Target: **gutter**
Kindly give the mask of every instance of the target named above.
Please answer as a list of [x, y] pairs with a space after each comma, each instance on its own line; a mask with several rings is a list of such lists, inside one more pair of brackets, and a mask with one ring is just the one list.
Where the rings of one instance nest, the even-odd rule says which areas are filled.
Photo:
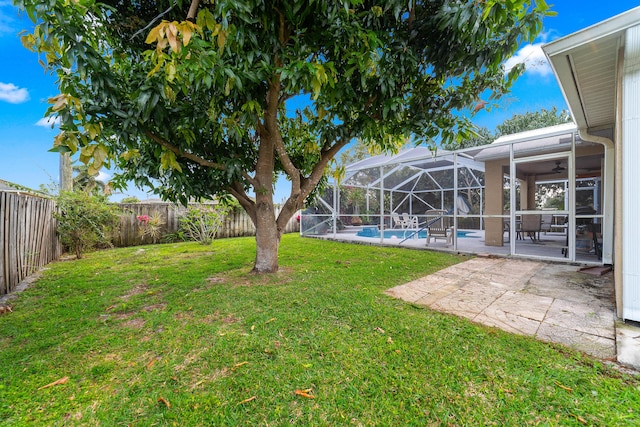
[[582, 140], [603, 145], [605, 150], [605, 161], [604, 170], [602, 174], [604, 178], [603, 199], [604, 206], [603, 211], [603, 222], [602, 233], [603, 237], [602, 258], [603, 264], [613, 264], [613, 260], [614, 224], [614, 204], [615, 188], [614, 184], [615, 180], [615, 146], [611, 139], [600, 136], [589, 134], [587, 128], [578, 128], [578, 134]]

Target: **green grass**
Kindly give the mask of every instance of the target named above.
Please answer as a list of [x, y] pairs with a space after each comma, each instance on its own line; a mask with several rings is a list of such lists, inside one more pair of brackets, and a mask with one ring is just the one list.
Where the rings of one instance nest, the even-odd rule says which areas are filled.
[[[14, 301], [14, 312], [0, 317], [0, 426], [38, 425], [127, 426], [176, 425], [257, 426], [300, 425], [408, 426], [551, 425], [640, 425], [640, 381], [577, 352], [489, 328], [387, 297], [383, 291], [465, 259], [441, 253], [342, 244], [286, 235], [281, 245], [280, 274], [264, 277], [249, 274], [256, 249], [253, 238], [220, 240], [209, 246], [174, 244], [130, 248], [90, 253], [85, 259], [51, 264], [41, 279]], [[43, 386], [68, 375], [68, 382], [39, 390]], [[313, 399], [294, 393], [306, 389]]]

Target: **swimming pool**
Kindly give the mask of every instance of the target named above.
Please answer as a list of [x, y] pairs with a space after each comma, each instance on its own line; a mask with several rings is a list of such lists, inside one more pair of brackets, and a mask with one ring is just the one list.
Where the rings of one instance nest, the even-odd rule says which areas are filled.
[[[396, 238], [400, 239], [413, 238], [419, 238], [426, 239], [427, 235], [427, 230], [420, 230], [416, 235], [416, 230], [406, 229], [388, 229], [384, 231], [384, 238], [389, 238], [391, 239]], [[380, 238], [380, 230], [376, 227], [365, 227], [357, 233], [357, 236], [373, 238]], [[477, 238], [478, 236], [469, 235], [472, 231], [459, 230], [457, 233], [457, 238]]]

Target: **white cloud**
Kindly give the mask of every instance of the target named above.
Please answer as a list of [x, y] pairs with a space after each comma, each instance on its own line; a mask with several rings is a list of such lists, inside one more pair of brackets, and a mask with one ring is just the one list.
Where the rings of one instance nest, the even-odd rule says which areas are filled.
[[510, 71], [515, 65], [524, 63], [528, 73], [536, 74], [544, 77], [552, 74], [552, 70], [542, 49], [543, 43], [538, 43], [534, 44], [530, 44], [526, 45], [517, 51], [515, 55], [505, 62], [504, 67], [506, 72]]
[[97, 177], [95, 179], [104, 183], [106, 183], [111, 179], [111, 175], [108, 174], [102, 171], [99, 171], [99, 173]]
[[19, 31], [19, 27], [17, 27], [17, 21], [15, 18], [16, 14], [16, 10], [10, 0], [0, 0], [0, 36], [13, 34], [14, 35]]
[[59, 125], [60, 121], [61, 120], [57, 117], [50, 116], [48, 117], [44, 117], [37, 121], [35, 125], [38, 126], [50, 128], [54, 126]]
[[24, 88], [20, 88], [11, 83], [4, 83], [0, 82], [0, 101], [8, 102], [13, 104], [17, 104], [25, 102], [29, 99], [29, 95], [28, 90]]

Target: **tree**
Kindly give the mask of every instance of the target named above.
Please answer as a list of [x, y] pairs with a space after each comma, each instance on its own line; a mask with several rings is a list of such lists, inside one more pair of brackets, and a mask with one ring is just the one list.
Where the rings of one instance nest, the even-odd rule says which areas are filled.
[[485, 127], [476, 128], [473, 134], [469, 137], [461, 141], [451, 141], [442, 143], [442, 148], [449, 150], [474, 147], [489, 144], [502, 135], [507, 135], [567, 123], [573, 121], [568, 110], [563, 110], [559, 111], [554, 105], [551, 109], [544, 109], [534, 112], [527, 112], [523, 114], [516, 114], [502, 123], [496, 126], [495, 134]]
[[571, 122], [572, 118], [567, 110], [558, 111], [557, 107], [553, 106], [550, 110], [545, 109], [535, 112], [529, 112], [522, 114], [517, 114], [496, 127], [496, 138], [502, 135], [507, 135], [561, 124]]
[[105, 198], [101, 196], [91, 195], [81, 191], [75, 192], [61, 192], [56, 199], [57, 209], [54, 215], [58, 222], [57, 230], [60, 236], [62, 243], [74, 251], [78, 259], [82, 258], [82, 253], [95, 247], [111, 245], [111, 234], [119, 222], [119, 212], [116, 207], [107, 203]]
[[445, 143], [442, 144], [442, 147], [448, 150], [453, 150], [474, 147], [489, 144], [493, 142], [496, 138], [487, 127], [480, 127], [475, 130], [475, 134], [464, 140]]
[[77, 174], [73, 179], [73, 185], [77, 191], [79, 190], [89, 194], [104, 194], [108, 189], [108, 185], [98, 179], [99, 173], [95, 171], [91, 173], [89, 171], [89, 167], [85, 164], [81, 163], [72, 166], [72, 170]]
[[[14, 0], [37, 24], [33, 32], [22, 37], [25, 46], [44, 55], [45, 67], [56, 72], [61, 94], [51, 99], [50, 113], [61, 118], [61, 132], [53, 143], [56, 150], [80, 151], [80, 159], [88, 164], [92, 172], [104, 164], [116, 164], [123, 172], [111, 181], [121, 188], [128, 179], [140, 186], [150, 186], [165, 199], [184, 202], [190, 198], [235, 197], [256, 225], [256, 272], [276, 272], [279, 241], [288, 220], [320, 182], [330, 159], [355, 137], [382, 150], [392, 150], [410, 135], [430, 140], [440, 136], [444, 141], [467, 138], [471, 125], [461, 112], [478, 102], [481, 94], [496, 98], [505, 93], [524, 68], [516, 67], [506, 74], [501, 64], [515, 52], [521, 42], [533, 42], [550, 10], [544, 0], [528, 1], [373, 0], [317, 0], [111, 1], [109, 6], [92, 0]], [[273, 212], [273, 180], [278, 173], [286, 174], [292, 189], [277, 218]], [[307, 107], [291, 111], [305, 99]], [[162, 16], [162, 21], [150, 17], [151, 12]]]
[[73, 191], [73, 171], [71, 163], [71, 156], [69, 152], [61, 152], [60, 155], [59, 171], [60, 175], [60, 191]]

